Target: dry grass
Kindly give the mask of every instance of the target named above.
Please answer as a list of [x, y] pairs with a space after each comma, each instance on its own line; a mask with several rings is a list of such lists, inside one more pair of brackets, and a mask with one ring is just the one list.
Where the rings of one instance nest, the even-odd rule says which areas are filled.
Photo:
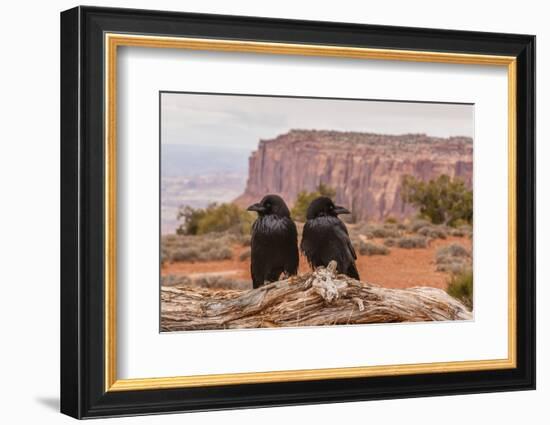
[[415, 233], [420, 229], [424, 227], [432, 225], [431, 224], [431, 222], [427, 220], [423, 219], [415, 219], [410, 223], [408, 228], [409, 232], [414, 233]]
[[387, 255], [391, 252], [386, 246], [377, 244], [372, 242], [368, 242], [360, 241], [359, 246], [359, 254], [362, 255], [372, 256], [375, 255]]
[[389, 247], [393, 247], [398, 245], [398, 238], [386, 238], [383, 243], [384, 243], [385, 246]]
[[240, 238], [234, 234], [226, 233], [212, 233], [204, 235], [167, 235], [162, 237], [161, 244], [161, 256], [162, 262], [179, 262], [183, 261], [188, 262], [207, 261], [231, 259], [233, 255], [232, 245], [239, 242]]
[[446, 239], [447, 237], [447, 230], [445, 226], [437, 226], [429, 225], [420, 228], [417, 230], [417, 234], [433, 239], [439, 238], [440, 239]]
[[465, 269], [471, 266], [471, 255], [469, 251], [460, 244], [453, 243], [437, 250], [436, 257], [437, 271], [449, 272], [455, 274], [460, 273]]
[[472, 311], [473, 305], [473, 273], [471, 268], [466, 268], [461, 271], [452, 275], [448, 283], [447, 292], [450, 295], [459, 300], [464, 304]]
[[409, 249], [426, 248], [428, 244], [427, 238], [420, 236], [405, 236], [397, 240], [397, 245], [401, 248]]
[[473, 230], [471, 225], [465, 224], [467, 225], [462, 225], [456, 228], [452, 228], [449, 233], [452, 236], [463, 237], [467, 237], [472, 238]]
[[205, 275], [195, 277], [176, 275], [168, 275], [162, 277], [162, 287], [183, 287], [190, 288], [194, 287], [198, 288], [232, 290], [246, 290], [251, 288], [251, 285], [250, 281], [238, 280], [228, 276], [218, 275], [211, 275], [203, 274]]
[[245, 261], [250, 259], [251, 255], [251, 249], [249, 248], [244, 250], [243, 250], [239, 256], [239, 260], [241, 261]]
[[352, 232], [360, 234], [370, 239], [386, 238], [393, 237], [397, 237], [401, 236], [403, 232], [398, 224], [391, 223], [379, 224], [374, 224], [370, 223], [365, 225], [360, 226]]

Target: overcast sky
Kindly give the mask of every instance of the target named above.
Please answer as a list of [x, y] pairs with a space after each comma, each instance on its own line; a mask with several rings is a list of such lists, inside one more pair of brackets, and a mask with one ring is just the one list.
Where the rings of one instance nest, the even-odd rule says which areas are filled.
[[256, 148], [259, 139], [269, 139], [293, 129], [303, 129], [357, 131], [389, 134], [422, 133], [437, 137], [460, 136], [473, 137], [474, 126], [473, 105], [467, 105], [353, 100], [307, 99], [245, 96], [173, 93], [163, 93], [161, 97], [161, 139], [163, 144], [178, 144], [234, 147], [252, 149]]

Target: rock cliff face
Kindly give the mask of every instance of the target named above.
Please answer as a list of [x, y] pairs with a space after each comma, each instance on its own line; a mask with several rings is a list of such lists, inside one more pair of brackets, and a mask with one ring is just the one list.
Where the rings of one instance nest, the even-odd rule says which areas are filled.
[[435, 138], [421, 134], [387, 135], [351, 132], [293, 130], [270, 140], [261, 140], [257, 150], [252, 153], [249, 159], [249, 172], [245, 192], [234, 201], [243, 206], [255, 202], [268, 193], [280, 194], [291, 206], [301, 190], [314, 191], [320, 182], [336, 189], [336, 202], [351, 209], [356, 219], [378, 221], [391, 216], [400, 219], [411, 216], [416, 212], [414, 208], [403, 204], [400, 193], [402, 177], [407, 174], [426, 181], [442, 174], [460, 178], [472, 188], [473, 158], [472, 139], [463, 137]]

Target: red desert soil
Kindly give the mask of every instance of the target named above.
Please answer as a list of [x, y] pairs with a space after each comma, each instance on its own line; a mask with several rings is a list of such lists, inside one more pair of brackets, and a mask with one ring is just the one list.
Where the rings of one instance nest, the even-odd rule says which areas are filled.
[[[471, 251], [472, 243], [470, 239], [463, 237], [449, 237], [445, 240], [439, 239], [432, 240], [427, 248], [419, 249], [407, 249], [392, 247], [389, 255], [363, 256], [358, 256], [357, 265], [361, 280], [391, 288], [402, 288], [418, 286], [430, 286], [445, 289], [447, 283], [448, 273], [436, 272], [435, 255], [438, 248], [453, 243], [459, 243]], [[246, 248], [234, 246], [234, 259], [228, 260], [190, 263], [186, 262], [181, 262], [166, 264], [161, 270], [162, 275], [173, 275], [226, 274], [237, 280], [250, 280], [250, 260], [240, 261], [239, 256]], [[300, 256], [300, 273], [308, 271], [309, 267], [305, 258]], [[382, 244], [384, 240], [375, 240], [374, 242]]]

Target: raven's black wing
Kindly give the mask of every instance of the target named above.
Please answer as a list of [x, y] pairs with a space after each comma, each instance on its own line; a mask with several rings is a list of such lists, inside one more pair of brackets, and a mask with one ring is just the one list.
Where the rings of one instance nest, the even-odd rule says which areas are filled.
[[285, 268], [285, 272], [290, 275], [296, 275], [298, 271], [299, 263], [299, 255], [297, 239], [298, 238], [296, 226], [294, 222], [290, 219], [288, 219], [288, 251], [286, 255]]
[[354, 261], [355, 260], [357, 259], [357, 256], [354, 248], [351, 241], [347, 228], [344, 223], [340, 220], [339, 220], [337, 225], [338, 233], [341, 239], [345, 241], [346, 247]]
[[256, 220], [252, 226], [251, 239], [251, 264], [250, 266], [251, 276], [253, 283], [253, 288], [257, 288], [263, 285], [265, 280], [265, 262], [263, 257], [265, 248], [263, 245], [261, 236], [258, 235], [258, 220]]
[[312, 256], [314, 248], [312, 230], [310, 221], [308, 220], [304, 225], [302, 233], [302, 237], [300, 245], [300, 249], [304, 255], [307, 259], [311, 267], [314, 268], [315, 266], [312, 261]]
[[343, 243], [345, 250], [343, 254], [347, 257], [346, 260], [347, 267], [343, 270], [344, 274], [357, 280], [360, 280], [359, 274], [355, 262], [357, 256], [349, 235], [347, 228], [343, 222], [339, 220], [339, 222], [336, 228], [336, 232], [337, 236]]

